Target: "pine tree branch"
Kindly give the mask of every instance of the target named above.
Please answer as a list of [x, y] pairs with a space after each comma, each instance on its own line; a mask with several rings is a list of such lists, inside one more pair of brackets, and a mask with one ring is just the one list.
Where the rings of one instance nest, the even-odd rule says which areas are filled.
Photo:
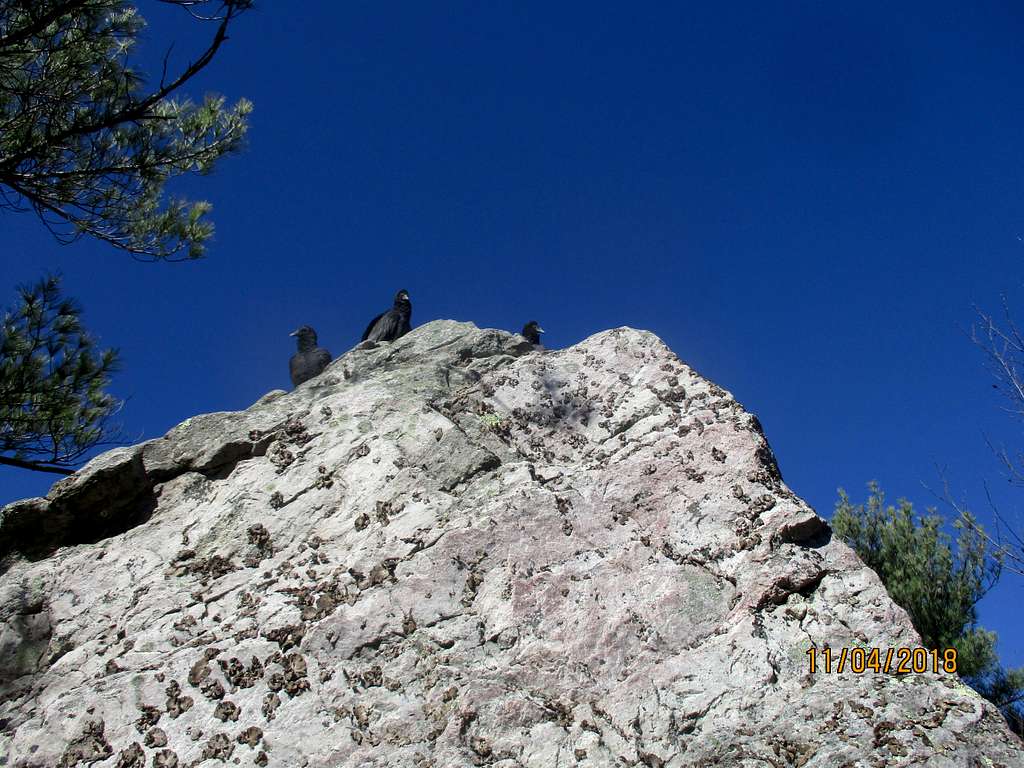
[[8, 48], [40, 34], [51, 24], [63, 16], [84, 5], [87, 0], [70, 0], [69, 2], [59, 3], [48, 11], [32, 21], [28, 26], [0, 37], [0, 49]]
[[6, 465], [28, 470], [65, 475], [66, 476], [74, 474], [75, 470], [42, 462], [25, 461], [9, 457], [0, 456], [0, 465]]
[[46, 135], [44, 143], [31, 146], [15, 154], [3, 158], [3, 164], [14, 167], [29, 158], [37, 155], [48, 147], [58, 146], [68, 139], [96, 133], [114, 128], [125, 123], [153, 119], [152, 115], [147, 114], [152, 107], [180, 88], [208, 65], [227, 38], [227, 30], [230, 22], [251, 4], [238, 0], [226, 0], [227, 11], [222, 18], [213, 39], [205, 51], [174, 80], [139, 101], [132, 100], [128, 105], [115, 112], [103, 115], [97, 120], [70, 127], [54, 134]]

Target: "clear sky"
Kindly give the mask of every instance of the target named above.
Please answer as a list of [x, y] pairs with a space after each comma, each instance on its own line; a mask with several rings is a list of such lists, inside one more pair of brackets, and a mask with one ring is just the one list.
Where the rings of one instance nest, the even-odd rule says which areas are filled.
[[[977, 351], [964, 335], [976, 304], [995, 310], [1004, 291], [1024, 322], [1024, 12], [1018, 2], [928, 3], [638, 4], [570, 3], [489, 4], [265, 3], [239, 21], [221, 54], [190, 90], [197, 97], [209, 89], [255, 102], [248, 150], [223, 162], [212, 176], [186, 180], [176, 190], [212, 201], [218, 233], [206, 259], [189, 264], [142, 264], [97, 242], [58, 246], [30, 214], [0, 213], [0, 305], [12, 303], [14, 286], [54, 269], [64, 273], [66, 292], [84, 303], [86, 325], [124, 357], [112, 391], [127, 400], [122, 416], [128, 438], [152, 438], [196, 413], [244, 408], [273, 388], [287, 388], [292, 329], [308, 322], [335, 355], [354, 345], [370, 317], [386, 308], [398, 287], [411, 291], [414, 325], [444, 317], [515, 330], [534, 317], [545, 327], [548, 346], [564, 346], [622, 324], [655, 331], [689, 364], [727, 389], [761, 418], [789, 486], [828, 517], [840, 485], [860, 500], [870, 479], [924, 507], [944, 467], [954, 491], [990, 521], [982, 483], [990, 482], [1005, 514], [1024, 531], [1024, 490], [1009, 489], [984, 439], [1021, 446], [1021, 426], [1007, 420]], [[1022, 578], [1008, 573], [981, 607], [982, 625], [1000, 632], [1003, 660], [1023, 665]], [[145, 0], [139, 6], [151, 23], [142, 51], [155, 62], [174, 39], [173, 62], [202, 47], [201, 30], [174, 9]], [[0, 501], [43, 493], [54, 478], [0, 467]]]

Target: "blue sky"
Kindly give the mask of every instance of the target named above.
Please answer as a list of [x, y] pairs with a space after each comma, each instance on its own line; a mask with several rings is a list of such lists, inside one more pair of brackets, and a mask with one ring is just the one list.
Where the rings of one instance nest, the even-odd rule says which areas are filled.
[[[1021, 427], [1007, 419], [977, 351], [965, 336], [975, 304], [995, 310], [1004, 292], [1024, 322], [1024, 10], [1010, 2], [711, 4], [706, 7], [528, 3], [501, 9], [476, 4], [362, 3], [308, 3], [286, 12], [267, 2], [240, 20], [224, 50], [189, 91], [197, 97], [209, 89], [255, 102], [248, 148], [208, 177], [185, 180], [175, 190], [213, 202], [217, 234], [206, 260], [185, 264], [141, 264], [96, 242], [59, 246], [29, 214], [0, 213], [0, 271], [10, 304], [14, 286], [59, 269], [67, 292], [84, 303], [86, 325], [124, 357], [112, 390], [128, 400], [122, 417], [129, 438], [151, 438], [195, 413], [244, 408], [271, 389], [288, 387], [289, 331], [308, 322], [336, 355], [346, 350], [401, 286], [412, 293], [414, 325], [437, 317], [513, 329], [537, 317], [551, 346], [566, 346], [601, 330], [624, 324], [657, 332], [687, 363], [729, 390], [762, 420], [788, 484], [827, 517], [841, 485], [862, 500], [866, 481], [877, 478], [890, 495], [930, 505], [943, 466], [954, 491], [989, 521], [983, 483], [989, 482], [1006, 516], [1024, 529], [1023, 492], [1008, 488], [984, 438], [1020, 447]], [[982, 625], [999, 632], [1004, 661], [1024, 665], [1019, 605], [1024, 579], [1008, 573], [981, 606]], [[140, 8], [151, 23], [142, 52], [156, 62], [173, 38], [178, 62], [202, 45], [198, 29], [174, 9], [143, 1]], [[0, 501], [43, 493], [54, 478], [0, 467]]]

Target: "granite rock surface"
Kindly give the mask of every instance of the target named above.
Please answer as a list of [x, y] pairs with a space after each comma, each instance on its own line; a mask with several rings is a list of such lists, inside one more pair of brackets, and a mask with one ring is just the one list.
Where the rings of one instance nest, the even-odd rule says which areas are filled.
[[0, 527], [0, 765], [33, 768], [180, 766], [382, 767], [729, 766], [1020, 766], [1024, 751], [993, 708], [946, 671], [890, 674], [809, 670], [808, 650], [914, 647], [920, 639], [875, 576], [784, 483], [758, 421], [721, 388], [696, 374], [652, 334], [620, 327], [559, 351], [537, 352], [518, 335], [437, 320], [390, 344], [361, 344], [293, 393], [272, 392], [245, 411], [192, 417], [160, 439], [104, 453], [47, 495], [6, 506]]

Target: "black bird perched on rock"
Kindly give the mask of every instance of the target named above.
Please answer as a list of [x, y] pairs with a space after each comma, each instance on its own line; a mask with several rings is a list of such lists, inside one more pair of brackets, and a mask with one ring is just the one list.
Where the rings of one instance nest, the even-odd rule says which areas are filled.
[[403, 288], [396, 294], [392, 308], [371, 320], [362, 337], [361, 341], [394, 341], [411, 330], [411, 304], [408, 292]]
[[305, 324], [289, 335], [297, 337], [298, 352], [291, 357], [289, 366], [292, 383], [295, 387], [320, 374], [332, 360], [332, 354], [325, 349], [317, 346], [317, 335], [314, 329]]
[[530, 321], [522, 329], [521, 334], [525, 339], [539, 349], [544, 349], [539, 335], [545, 332], [536, 321]]

